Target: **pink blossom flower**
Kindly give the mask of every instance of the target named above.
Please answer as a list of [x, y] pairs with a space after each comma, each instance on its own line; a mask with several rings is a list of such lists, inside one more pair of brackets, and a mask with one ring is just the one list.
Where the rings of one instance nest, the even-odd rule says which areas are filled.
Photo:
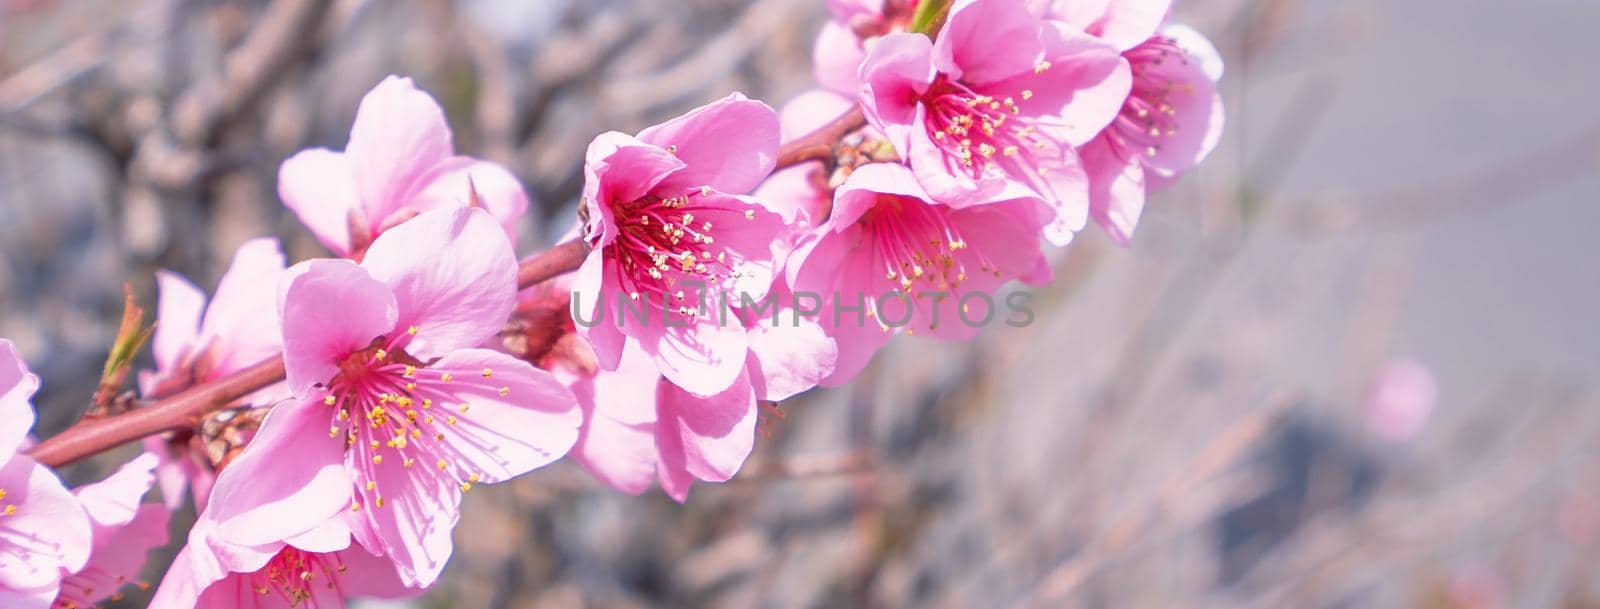
[[936, 40], [912, 33], [890, 34], [873, 44], [862, 67], [861, 103], [870, 123], [883, 131], [934, 199], [958, 205], [1001, 197], [1014, 199], [1032, 191], [1056, 210], [1054, 220], [1046, 227], [1046, 236], [1054, 243], [1065, 244], [1088, 218], [1088, 180], [1074, 148], [1086, 143], [1115, 118], [1130, 88], [1129, 68], [1113, 47], [1088, 35], [1037, 18], [1018, 0], [957, 0]]
[[35, 414], [30, 401], [39, 386], [39, 379], [30, 372], [10, 341], [0, 339], [0, 605], [9, 609], [43, 609], [49, 607], [58, 595], [63, 575], [83, 569], [92, 548], [90, 522], [82, 507], [51, 470], [19, 452], [35, 420]]
[[350, 598], [394, 599], [415, 596], [423, 591], [403, 583], [394, 563], [351, 544], [351, 529], [345, 518], [334, 518], [308, 533], [289, 541], [250, 546], [232, 545], [218, 538], [213, 521], [202, 518], [191, 531], [189, 540], [170, 567], [148, 608], [158, 609], [343, 609]]
[[[258, 238], [243, 243], [217, 287], [215, 298], [207, 305], [204, 293], [186, 278], [166, 270], [157, 271], [158, 321], [151, 346], [158, 369], [139, 371], [140, 392], [147, 397], [161, 397], [174, 394], [196, 383], [218, 379], [282, 353], [280, 322], [275, 308], [260, 305], [275, 300], [277, 284], [284, 271], [284, 257], [275, 238]], [[204, 454], [195, 453], [182, 438], [174, 444], [164, 437], [154, 436], [144, 439], [145, 450], [162, 458], [156, 471], [164, 500], [169, 508], [176, 509], [181, 505], [185, 490], [192, 485], [197, 504], [202, 504], [215, 477]], [[240, 402], [264, 406], [289, 397], [287, 383], [278, 383], [243, 397]]]
[[78, 488], [73, 491], [89, 517], [93, 532], [92, 550], [85, 567], [65, 578], [54, 606], [61, 609], [87, 609], [107, 599], [120, 600], [122, 589], [130, 585], [148, 586], [136, 582], [150, 551], [167, 544], [167, 528], [171, 511], [161, 504], [143, 504], [142, 500], [156, 480], [153, 471], [160, 461], [156, 455], [145, 453], [127, 463], [105, 480]]
[[1127, 244], [1143, 210], [1147, 193], [1157, 191], [1206, 158], [1220, 140], [1225, 117], [1224, 108], [1216, 86], [1223, 70], [1219, 54], [1203, 36], [1188, 27], [1173, 25], [1122, 53], [1132, 68], [1133, 86], [1116, 120], [1080, 150], [1089, 177], [1092, 218], [1117, 242]]
[[1153, 36], [1165, 21], [1170, 11], [1172, 0], [1029, 0], [1037, 12], [1054, 21], [1058, 21], [1075, 30], [1087, 32], [1115, 46], [1119, 52], [1129, 50], [1143, 43]]
[[1421, 431], [1431, 414], [1438, 394], [1436, 382], [1431, 372], [1426, 366], [1409, 359], [1401, 359], [1386, 363], [1378, 372], [1369, 391], [1366, 415], [1367, 428], [1374, 434], [1386, 440], [1399, 441], [1411, 438]]
[[575, 311], [585, 320], [580, 331], [593, 345], [603, 368], [616, 368], [626, 338], [634, 338], [671, 382], [696, 394], [713, 397], [731, 388], [743, 369], [748, 343], [744, 328], [713, 308], [725, 294], [731, 299], [764, 297], [784, 252], [785, 221], [759, 203], [738, 195], [754, 189], [774, 168], [780, 126], [772, 109], [736, 94], [631, 136], [613, 132], [600, 135], [589, 147], [586, 165], [585, 203], [588, 214], [587, 241], [594, 249], [577, 274]]
[[451, 529], [459, 517], [460, 495], [478, 483], [503, 481], [560, 458], [576, 440], [580, 414], [570, 393], [549, 375], [507, 355], [478, 348], [503, 327], [515, 299], [516, 263], [510, 244], [491, 217], [480, 209], [428, 211], [376, 238], [360, 266], [348, 260], [312, 260], [294, 266], [280, 288], [287, 380], [297, 399], [272, 408], [252, 441], [216, 483], [209, 510], [223, 542], [253, 547], [280, 542], [317, 527], [342, 510], [354, 511], [354, 535], [366, 548], [395, 561], [406, 584], [426, 586], [435, 580], [451, 550]]
[[[736, 474], [753, 448], [758, 399], [779, 401], [816, 385], [831, 369], [836, 356], [833, 344], [812, 321], [793, 325], [787, 317], [770, 327], [752, 318], [748, 324], [751, 348], [740, 376], [729, 389], [710, 397], [696, 396], [665, 379], [637, 343], [629, 340], [616, 370], [597, 370], [592, 349], [585, 341], [545, 340], [557, 348], [544, 351], [539, 362], [573, 391], [585, 413], [583, 428], [571, 454], [587, 471], [616, 489], [633, 494], [643, 493], [656, 480], [670, 497], [683, 503], [694, 480], [724, 482]], [[535, 299], [566, 304], [570, 286], [559, 280], [541, 288]], [[571, 316], [566, 315], [564, 332], [576, 332]], [[774, 302], [787, 302], [782, 295], [773, 294]]]
[[1017, 277], [1034, 284], [1048, 281], [1051, 271], [1039, 245], [1038, 234], [1050, 213], [1036, 197], [1003, 198], [959, 207], [935, 202], [908, 169], [896, 164], [871, 164], [858, 168], [836, 192], [832, 216], [803, 241], [786, 265], [787, 281], [795, 291], [818, 294], [825, 300], [817, 321], [837, 343], [838, 362], [824, 385], [839, 385], [854, 377], [899, 328], [944, 339], [970, 339], [986, 321], [999, 318], [1001, 307], [988, 296], [1008, 280]]
[[367, 93], [360, 103], [346, 149], [342, 153], [320, 148], [302, 151], [285, 161], [279, 171], [279, 196], [324, 245], [340, 256], [359, 256], [379, 234], [418, 214], [433, 209], [475, 206], [487, 209], [514, 240], [518, 223], [528, 207], [528, 199], [516, 177], [497, 164], [454, 154], [451, 132], [441, 108], [430, 95], [417, 89], [410, 79], [390, 76]]

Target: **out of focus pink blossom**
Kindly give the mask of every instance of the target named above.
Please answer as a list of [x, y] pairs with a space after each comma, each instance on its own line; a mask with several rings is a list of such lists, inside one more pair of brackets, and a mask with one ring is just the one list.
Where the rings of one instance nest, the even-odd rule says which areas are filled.
[[1422, 430], [1433, 411], [1438, 394], [1438, 390], [1434, 377], [1428, 368], [1414, 360], [1402, 359], [1386, 363], [1378, 372], [1369, 391], [1366, 415], [1367, 426], [1370, 432], [1386, 440], [1399, 441], [1411, 438]]
[[388, 76], [361, 100], [344, 152], [319, 149], [303, 150], [285, 161], [279, 170], [278, 195], [323, 244], [339, 256], [359, 256], [379, 234], [424, 211], [474, 206], [486, 209], [513, 239], [529, 203], [520, 181], [498, 164], [455, 154], [451, 131], [439, 104], [407, 78]]
[[427, 586], [435, 580], [449, 557], [462, 494], [477, 484], [503, 481], [561, 458], [576, 440], [581, 415], [571, 394], [546, 373], [505, 354], [478, 348], [503, 327], [516, 297], [516, 264], [510, 243], [492, 217], [480, 209], [461, 208], [426, 212], [376, 238], [360, 265], [347, 260], [314, 259], [294, 266], [282, 284], [279, 305], [283, 321], [286, 377], [296, 399], [272, 408], [252, 441], [216, 481], [206, 518], [217, 523], [217, 539], [232, 545], [257, 547], [286, 541], [322, 525], [342, 511], [353, 511], [353, 535], [368, 549], [395, 562], [406, 585]]
[[[165, 397], [199, 383], [220, 379], [282, 352], [280, 321], [275, 307], [261, 305], [275, 301], [278, 282], [285, 269], [285, 260], [276, 238], [257, 238], [241, 244], [208, 305], [204, 292], [182, 276], [166, 270], [157, 271], [158, 304], [156, 329], [151, 345], [157, 369], [139, 371], [140, 392], [147, 398]], [[185, 437], [151, 436], [143, 440], [146, 450], [162, 459], [156, 471], [165, 504], [174, 510], [181, 505], [186, 490], [193, 491], [197, 505], [203, 505], [215, 477], [205, 453], [195, 450]], [[268, 405], [289, 397], [288, 384], [279, 382], [245, 397], [239, 401], [256, 406]]]
[[879, 39], [869, 51], [862, 68], [861, 104], [871, 125], [883, 131], [933, 199], [959, 205], [974, 201], [1017, 197], [1030, 193], [1043, 199], [1056, 213], [1044, 233], [1052, 243], [1066, 244], [1089, 217], [1089, 179], [1075, 149], [1087, 143], [1116, 118], [1131, 88], [1129, 67], [1114, 47], [1092, 36], [1036, 17], [1018, 0], [963, 0], [956, 2], [936, 39], [913, 33], [892, 34]]
[[602, 368], [617, 368], [625, 341], [631, 337], [673, 384], [701, 396], [716, 396], [730, 389], [740, 376], [748, 348], [747, 332], [737, 323], [725, 323], [721, 299], [764, 298], [785, 252], [787, 227], [783, 218], [744, 194], [758, 186], [774, 168], [779, 140], [779, 122], [770, 107], [735, 94], [632, 136], [612, 131], [598, 136], [588, 148], [584, 193], [588, 222], [585, 238], [593, 250], [576, 275], [574, 313], [582, 317], [580, 332], [593, 345]]

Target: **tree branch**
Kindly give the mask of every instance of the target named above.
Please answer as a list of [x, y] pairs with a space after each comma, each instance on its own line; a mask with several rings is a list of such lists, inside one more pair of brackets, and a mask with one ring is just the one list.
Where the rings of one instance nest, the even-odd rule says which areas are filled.
[[857, 105], [845, 114], [805, 136], [780, 147], [776, 167], [780, 169], [810, 161], [821, 161], [831, 165], [834, 159], [836, 145], [843, 136], [865, 125], [866, 121], [862, 109]]

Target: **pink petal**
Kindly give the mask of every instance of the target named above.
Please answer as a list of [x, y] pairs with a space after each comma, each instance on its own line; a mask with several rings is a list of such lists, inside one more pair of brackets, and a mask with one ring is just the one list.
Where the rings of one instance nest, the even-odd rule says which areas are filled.
[[898, 164], [878, 163], [863, 166], [855, 170], [847, 180], [835, 192], [834, 208], [826, 225], [834, 232], [839, 232], [853, 225], [868, 211], [877, 205], [879, 197], [883, 195], [895, 195], [928, 200], [928, 195], [911, 171]]
[[440, 356], [452, 350], [481, 344], [502, 328], [515, 302], [517, 263], [512, 247], [501, 228], [485, 211], [475, 209], [429, 211], [385, 233], [374, 242], [362, 264], [373, 277], [389, 286], [400, 309], [395, 329], [418, 328], [406, 348], [411, 355], [425, 359]]
[[749, 327], [750, 354], [747, 363], [748, 375], [759, 399], [781, 401], [816, 386], [832, 373], [839, 356], [837, 343], [824, 332], [821, 326], [812, 320], [802, 319], [796, 324], [793, 319], [779, 319], [775, 327], [765, 320]]
[[856, 95], [861, 87], [860, 68], [866, 52], [861, 40], [844, 25], [834, 20], [823, 25], [813, 46], [813, 75], [819, 85], [831, 91], [848, 95]]
[[330, 380], [338, 371], [338, 363], [350, 353], [367, 348], [375, 338], [394, 331], [399, 314], [395, 296], [384, 283], [370, 276], [367, 270], [347, 260], [316, 259], [298, 264], [289, 272], [280, 302], [281, 317], [284, 331], [284, 355], [288, 382], [295, 395], [302, 395], [313, 386]]
[[138, 506], [127, 522], [115, 527], [96, 528], [95, 533], [95, 549], [85, 568], [64, 580], [62, 594], [63, 600], [70, 595], [79, 606], [87, 606], [115, 596], [138, 579], [151, 551], [167, 544], [170, 511], [160, 504], [144, 504]]
[[[358, 451], [351, 451], [346, 467], [367, 469], [376, 485], [375, 491], [359, 490], [362, 504], [360, 510], [378, 541], [383, 554], [394, 562], [400, 580], [408, 587], [429, 587], [436, 581], [453, 551], [452, 532], [460, 517], [461, 490], [458, 482], [429, 467], [405, 468], [398, 458], [374, 465], [353, 462], [363, 458]], [[376, 507], [377, 497], [385, 498], [384, 507]]]
[[[661, 147], [640, 143], [626, 145], [616, 148], [598, 162], [591, 162], [599, 183], [593, 204], [604, 210], [602, 215], [591, 215], [591, 219], [601, 219], [607, 237], [596, 245], [608, 244], [610, 235], [614, 233], [612, 205], [630, 203], [643, 197], [660, 186], [670, 177], [687, 170], [685, 161]], [[598, 139], [591, 146], [591, 150], [608, 145]]]
[[783, 142], [789, 142], [805, 136], [832, 122], [851, 110], [856, 102], [855, 98], [859, 93], [859, 85], [848, 89], [848, 96], [832, 91], [813, 89], [800, 94], [784, 104], [779, 112], [781, 138]]
[[138, 511], [143, 499], [155, 482], [154, 470], [160, 459], [152, 453], [143, 453], [122, 466], [115, 472], [102, 481], [78, 487], [74, 492], [94, 526], [111, 527], [124, 525], [131, 521]]
[[621, 313], [617, 306], [617, 299], [620, 289], [605, 273], [603, 252], [598, 249], [591, 252], [575, 275], [575, 283], [571, 294], [574, 304], [575, 320], [582, 320], [577, 325], [577, 332], [593, 346], [600, 367], [609, 370], [616, 369], [621, 358], [626, 337], [617, 326]]
[[632, 324], [622, 329], [627, 334], [631, 328], [643, 349], [652, 356], [663, 376], [683, 389], [699, 395], [715, 395], [726, 391], [740, 378], [748, 348], [746, 333], [735, 317], [729, 314], [727, 323], [721, 323], [718, 312], [713, 307], [706, 316], [697, 316], [690, 327], [669, 327], [662, 323], [658, 304], [656, 313], [649, 324], [641, 328]]
[[1045, 28], [1046, 57], [1050, 67], [1040, 72], [1028, 71], [985, 87], [984, 93], [1000, 98], [1007, 97], [1021, 99], [1031, 93], [1031, 99], [1020, 103], [1025, 116], [1034, 117], [1039, 130], [1052, 138], [1077, 147], [1089, 141], [1116, 118], [1121, 111], [1132, 86], [1131, 72], [1127, 62], [1112, 47], [1093, 37], [1057, 25]]
[[252, 546], [278, 542], [313, 529], [349, 506], [352, 482], [344, 466], [344, 445], [341, 439], [328, 439], [329, 418], [320, 404], [294, 402], [274, 407], [246, 449], [219, 475], [204, 519], [216, 522], [218, 539], [229, 544]]
[[408, 202], [402, 199], [406, 193], [413, 192], [426, 172], [453, 155], [452, 134], [440, 107], [430, 95], [416, 88], [410, 79], [391, 76], [386, 78], [363, 97], [359, 105], [346, 150], [359, 195], [368, 219], [375, 221], [386, 217]]
[[657, 387], [658, 419], [656, 433], [663, 487], [677, 500], [683, 501], [687, 493], [683, 473], [704, 481], [724, 482], [736, 474], [753, 448], [756, 413], [755, 396], [747, 378], [741, 375], [733, 385], [721, 393], [708, 397], [696, 396], [664, 380]]
[[886, 134], [894, 145], [904, 154], [912, 133], [925, 130], [918, 114], [921, 97], [936, 77], [932, 59], [932, 42], [924, 35], [908, 33], [899, 33], [881, 37], [869, 51], [860, 71], [864, 82], [860, 92], [860, 103], [868, 121]]
[[53, 605], [58, 593], [58, 586], [48, 586], [34, 590], [12, 590], [0, 585], [0, 605], [9, 609], [48, 609]]
[[960, 0], [952, 6], [945, 24], [934, 43], [934, 64], [941, 71], [969, 84], [988, 83], [1033, 70], [1041, 58], [1042, 46], [1040, 42], [1041, 21], [1027, 10], [1023, 3], [1012, 0]]
[[774, 169], [779, 142], [779, 124], [775, 112], [767, 105], [736, 93], [658, 125], [648, 128], [638, 134], [638, 140], [664, 148], [675, 148], [675, 156], [688, 165], [685, 169], [670, 176], [657, 187], [664, 192], [683, 193], [705, 186], [727, 193], [742, 194], [752, 191]]
[[173, 272], [163, 269], [155, 271], [158, 294], [156, 329], [151, 344], [159, 374], [174, 374], [192, 350], [199, 347], [199, 329], [206, 302], [205, 294], [187, 279]]
[[285, 270], [284, 258], [277, 240], [272, 238], [259, 238], [245, 242], [237, 251], [230, 267], [220, 280], [215, 296], [207, 311], [200, 331], [202, 344], [210, 344], [210, 357], [214, 358], [210, 372], [214, 376], [228, 375], [282, 352], [281, 325], [275, 309], [263, 308], [262, 303], [274, 302], [279, 279]]
[[0, 458], [5, 458], [19, 451], [35, 421], [35, 413], [30, 400], [39, 387], [39, 378], [30, 372], [21, 356], [11, 341], [0, 338]]
[[1146, 188], [1144, 170], [1140, 162], [1120, 158], [1108, 143], [1100, 138], [1083, 147], [1081, 153], [1090, 182], [1091, 215], [1115, 242], [1127, 246], [1139, 219], [1144, 205]]
[[322, 244], [338, 256], [347, 256], [352, 252], [351, 237], [352, 213], [356, 214], [360, 226], [366, 230], [374, 219], [368, 217], [365, 210], [360, 204], [361, 196], [356, 186], [353, 168], [346, 154], [319, 148], [301, 151], [283, 162], [278, 174], [278, 194], [284, 203], [317, 238]]
[[[458, 424], [440, 428], [450, 449], [465, 468], [480, 474], [486, 483], [501, 482], [548, 464], [566, 454], [577, 439], [581, 418], [574, 395], [547, 373], [511, 356], [484, 349], [463, 349], [450, 353], [428, 368], [451, 373], [457, 379], [449, 383], [429, 383], [421, 390], [431, 391], [441, 404], [470, 405], [459, 410]], [[493, 370], [493, 375], [486, 379], [479, 374], [485, 370]]]
[[398, 573], [393, 561], [372, 554], [358, 547], [336, 553], [338, 561], [348, 569], [348, 574], [341, 580], [341, 591], [349, 597], [388, 599], [397, 599], [414, 597], [423, 593], [424, 589], [407, 586]]
[[17, 506], [17, 513], [0, 518], [0, 566], [0, 589], [27, 590], [57, 587], [64, 571], [70, 573], [83, 569], [91, 550], [92, 538], [90, 522], [77, 501], [50, 469], [23, 455], [14, 455], [0, 469], [0, 487], [8, 490], [4, 504]]
[[834, 20], [843, 23], [848, 23], [858, 18], [879, 19], [883, 18], [883, 0], [827, 0], [827, 6], [832, 15]]
[[457, 155], [434, 167], [421, 181], [421, 191], [411, 197], [411, 206], [421, 211], [444, 208], [451, 209], [468, 206], [474, 201], [474, 192], [479, 205], [499, 222], [513, 242], [517, 239], [520, 225], [529, 205], [529, 199], [517, 177], [499, 164]]
[[636, 495], [648, 489], [655, 477], [657, 456], [654, 437], [656, 410], [656, 384], [660, 376], [649, 357], [635, 345], [624, 352], [617, 370], [603, 371], [574, 383], [571, 388], [584, 412], [583, 429], [571, 455], [591, 474], [616, 489]]
[[1103, 16], [1097, 23], [1098, 36], [1115, 46], [1120, 51], [1135, 47], [1153, 35], [1165, 20], [1170, 11], [1172, 0], [1110, 0]]

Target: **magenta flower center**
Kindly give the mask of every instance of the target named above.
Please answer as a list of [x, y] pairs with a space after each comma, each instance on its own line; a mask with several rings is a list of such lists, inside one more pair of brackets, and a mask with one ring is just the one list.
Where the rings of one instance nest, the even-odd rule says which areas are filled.
[[607, 248], [606, 256], [616, 263], [608, 266], [618, 274], [618, 283], [632, 300], [668, 306], [676, 305], [676, 311], [685, 317], [698, 308], [697, 294], [685, 292], [683, 281], [702, 282], [707, 289], [741, 276], [731, 263], [728, 249], [718, 244], [715, 236], [721, 224], [736, 218], [754, 219], [754, 210], [721, 204], [722, 199], [707, 196], [709, 187], [696, 192], [664, 199], [652, 195], [614, 207], [619, 236]]
[[[347, 571], [347, 567], [336, 555], [310, 553], [291, 547], [285, 547], [260, 570], [249, 575], [251, 587], [258, 595], [277, 594], [292, 607], [299, 607], [304, 603], [307, 609], [316, 609], [316, 585], [336, 592], [339, 588], [339, 580]], [[334, 595], [341, 599], [343, 595]]]
[[[1009, 158], [1026, 157], [1030, 150], [1046, 146], [1034, 127], [1020, 119], [1021, 110], [1016, 99], [1009, 96], [999, 99], [977, 93], [962, 83], [940, 73], [921, 99], [926, 111], [926, 129], [930, 138], [944, 151], [948, 160], [956, 160], [962, 169], [974, 178], [979, 178], [999, 161]], [[1032, 90], [1023, 90], [1020, 94], [1024, 101], [1032, 97]]]
[[[456, 428], [470, 408], [462, 390], [489, 382], [494, 370], [482, 369], [482, 379], [456, 380], [450, 372], [433, 369], [404, 351], [405, 340], [379, 340], [371, 347], [350, 354], [339, 363], [340, 372], [326, 385], [322, 404], [334, 411], [329, 437], [344, 441], [347, 459], [362, 498], [352, 504], [351, 510], [359, 510], [362, 502], [376, 508], [385, 507], [384, 484], [428, 485], [439, 476], [452, 477], [464, 493], [483, 478], [481, 473], [470, 471], [447, 430]], [[510, 387], [487, 388], [506, 398]], [[384, 476], [386, 463], [400, 466], [398, 475], [391, 467]], [[416, 334], [413, 326], [407, 334]]]
[[1106, 132], [1118, 153], [1125, 158], [1139, 154], [1154, 157], [1161, 151], [1165, 140], [1177, 136], [1179, 127], [1176, 120], [1177, 109], [1171, 100], [1176, 93], [1193, 94], [1193, 87], [1185, 83], [1177, 83], [1165, 76], [1164, 65], [1168, 62], [1187, 62], [1188, 58], [1173, 39], [1157, 36], [1124, 53], [1131, 66], [1133, 78], [1132, 90], [1119, 115]]

